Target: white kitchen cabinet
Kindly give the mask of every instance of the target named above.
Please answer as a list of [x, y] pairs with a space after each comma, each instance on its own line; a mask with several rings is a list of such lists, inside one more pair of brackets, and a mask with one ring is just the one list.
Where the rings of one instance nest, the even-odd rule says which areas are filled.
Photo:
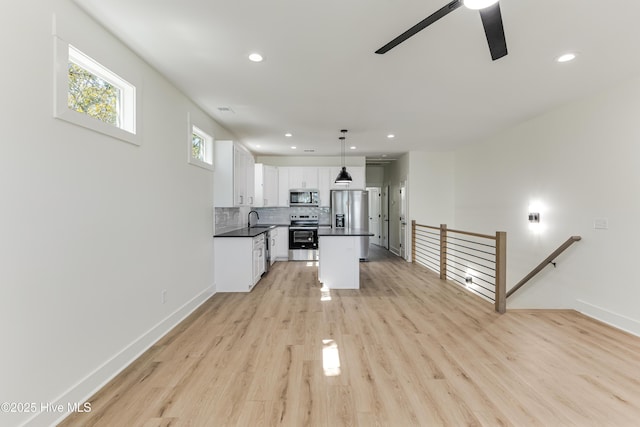
[[254, 164], [255, 166], [255, 161], [252, 154], [248, 153], [245, 157], [245, 163], [246, 183], [245, 192], [247, 199], [246, 205], [251, 206], [255, 206], [255, 187], [254, 185], [255, 181], [254, 177], [255, 171]]
[[214, 198], [214, 206], [219, 207], [248, 206], [252, 206], [254, 202], [254, 160], [252, 155], [243, 147], [231, 141], [215, 141]]
[[311, 188], [319, 190], [319, 199], [320, 206], [330, 206], [330, 190], [335, 189], [365, 189], [366, 185], [365, 167], [361, 166], [357, 166], [347, 167], [347, 170], [352, 177], [352, 184], [336, 184], [335, 180], [341, 170], [341, 166], [333, 166], [311, 167], [303, 166], [305, 167], [278, 167], [278, 206], [288, 206], [289, 202], [288, 197], [290, 189], [301, 188]]
[[216, 292], [249, 292], [260, 279], [264, 271], [264, 258], [265, 254], [264, 243], [265, 233], [255, 237], [214, 237], [214, 277]]
[[278, 241], [278, 237], [279, 231], [277, 227], [270, 230], [266, 235], [269, 240], [268, 245], [269, 243], [270, 258], [269, 262], [272, 266], [276, 258], [276, 254]]
[[336, 176], [332, 175], [334, 168], [332, 167], [318, 167], [318, 179], [319, 183], [318, 187], [319, 191], [319, 205], [325, 207], [330, 206], [330, 193], [331, 187]]
[[274, 239], [275, 241], [275, 250], [272, 251], [272, 257], [274, 254], [277, 261], [288, 261], [289, 251], [289, 231], [288, 226], [283, 226], [281, 227], [276, 227], [275, 231], [277, 232]]
[[278, 188], [278, 170], [276, 167], [257, 163], [254, 168], [255, 172], [255, 183], [254, 187], [255, 195], [255, 201], [254, 206], [261, 207], [278, 206], [279, 201]]
[[289, 189], [298, 189], [302, 188], [317, 189], [318, 187], [318, 167], [288, 167], [289, 171]]
[[253, 252], [252, 263], [253, 267], [252, 269], [253, 277], [252, 286], [256, 284], [260, 280], [261, 276], [265, 271], [265, 234], [261, 234], [253, 238]]
[[233, 206], [242, 206], [246, 205], [248, 201], [246, 193], [247, 180], [246, 165], [246, 157], [242, 148], [234, 144], [233, 166], [234, 164], [233, 173], [233, 186], [234, 202]]
[[289, 206], [289, 167], [278, 167], [278, 206], [285, 207]]
[[253, 206], [255, 201], [255, 196], [254, 189], [255, 181], [254, 177], [255, 173], [254, 162], [253, 156], [243, 147], [236, 144], [234, 147], [234, 193], [236, 202], [235, 206]]

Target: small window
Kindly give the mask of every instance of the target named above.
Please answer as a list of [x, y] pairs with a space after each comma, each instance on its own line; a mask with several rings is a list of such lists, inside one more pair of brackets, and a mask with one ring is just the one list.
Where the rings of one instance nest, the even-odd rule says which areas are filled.
[[213, 137], [194, 125], [191, 125], [191, 130], [188, 142], [189, 157], [188, 159], [189, 163], [211, 170], [213, 170]]
[[66, 42], [57, 38], [56, 49], [56, 104], [54, 115], [59, 118], [115, 137], [139, 145], [141, 141], [136, 128], [136, 87], [118, 75]]
[[80, 54], [70, 46], [69, 54], [68, 73], [69, 84], [68, 95], [68, 107], [73, 110], [85, 114], [109, 124], [120, 127], [122, 122], [121, 91], [119, 87], [100, 77], [76, 62], [72, 56], [72, 52]]

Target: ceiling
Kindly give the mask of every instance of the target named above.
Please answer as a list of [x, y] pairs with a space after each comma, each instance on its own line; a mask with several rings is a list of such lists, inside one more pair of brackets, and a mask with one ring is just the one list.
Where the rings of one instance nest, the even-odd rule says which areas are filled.
[[[499, 130], [535, 116], [548, 109], [640, 74], [640, 57], [638, 53], [640, 2], [634, 0], [602, 1], [568, 0], [500, 0], [509, 55], [492, 63], [479, 14], [463, 6], [382, 56], [373, 51], [446, 4], [448, 0], [326, 0], [322, 1], [284, 0], [108, 0], [73, 0], [152, 65], [232, 133], [256, 155], [340, 155], [340, 129], [347, 129], [348, 155], [392, 158], [410, 150], [443, 151], [483, 140]], [[561, 65], [553, 59], [568, 51], [578, 51], [578, 59]], [[257, 51], [266, 58], [260, 63], [250, 62], [246, 56]]]

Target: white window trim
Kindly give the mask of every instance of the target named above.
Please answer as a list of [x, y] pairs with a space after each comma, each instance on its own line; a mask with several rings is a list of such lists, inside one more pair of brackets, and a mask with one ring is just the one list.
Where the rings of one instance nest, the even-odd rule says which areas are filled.
[[[131, 84], [96, 61], [90, 58], [63, 40], [54, 36], [54, 117], [124, 141], [136, 145], [142, 145], [142, 139], [137, 118], [140, 118], [140, 104], [138, 100], [140, 96], [140, 85]], [[123, 129], [82, 113], [71, 110], [68, 106], [68, 64], [70, 59], [79, 65], [120, 88], [123, 92], [121, 98], [125, 101], [121, 103], [122, 111], [121, 124]], [[95, 72], [95, 65], [104, 70], [103, 72]]]
[[[192, 122], [189, 112], [187, 116], [188, 131], [187, 136], [187, 141], [188, 163], [192, 165], [197, 166], [212, 171], [214, 170], [214, 137]], [[202, 137], [205, 142], [204, 152], [205, 162], [197, 158], [193, 157], [192, 145], [193, 139], [193, 133], [195, 133]]]

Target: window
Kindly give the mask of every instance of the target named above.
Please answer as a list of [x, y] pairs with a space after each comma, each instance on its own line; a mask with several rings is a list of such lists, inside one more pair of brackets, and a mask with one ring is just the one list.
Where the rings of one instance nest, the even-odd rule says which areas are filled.
[[202, 167], [206, 169], [213, 170], [213, 137], [198, 127], [192, 124], [189, 119], [190, 127], [190, 131], [188, 139], [188, 153], [189, 151], [188, 162], [191, 164]]
[[142, 142], [136, 128], [137, 106], [137, 87], [71, 45], [56, 38], [56, 54], [55, 117], [138, 145]]

